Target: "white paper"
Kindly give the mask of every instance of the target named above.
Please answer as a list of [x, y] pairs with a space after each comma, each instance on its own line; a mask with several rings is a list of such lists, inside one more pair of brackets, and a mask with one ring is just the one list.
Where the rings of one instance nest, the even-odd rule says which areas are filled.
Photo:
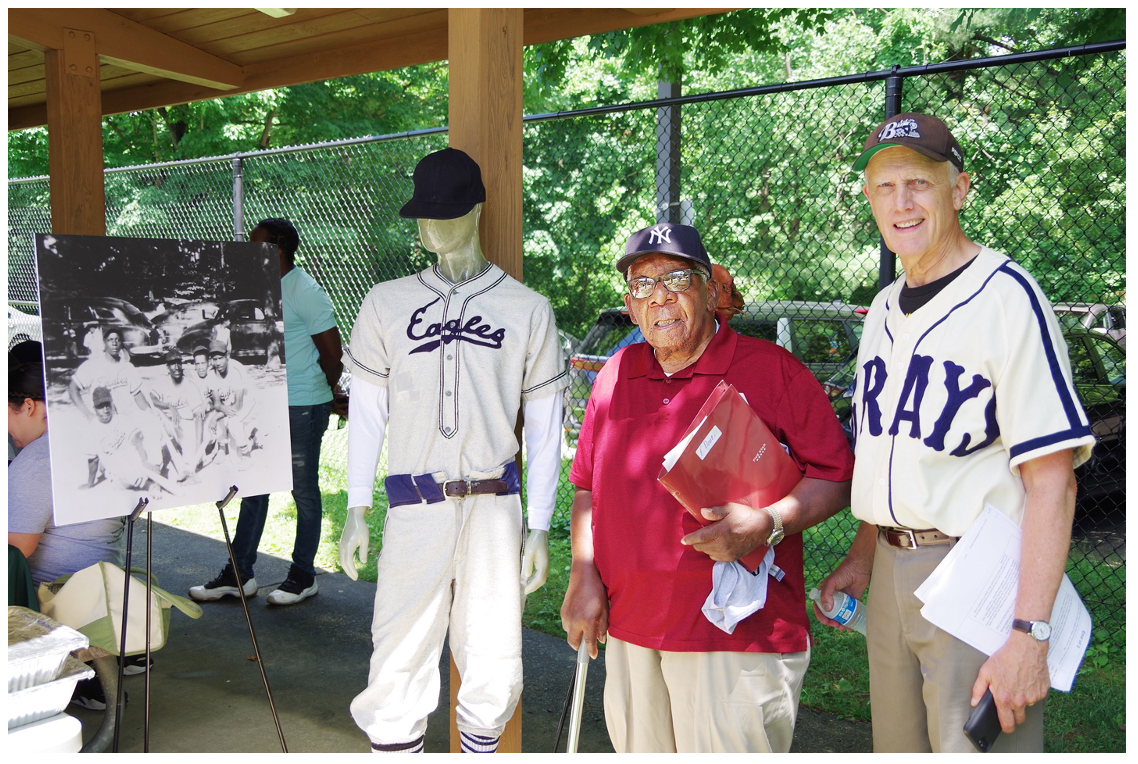
[[[925, 604], [921, 611], [926, 620], [988, 655], [992, 654], [1004, 644], [1010, 635], [1018, 584], [1022, 530], [1005, 515], [987, 504], [984, 511], [915, 594]], [[1092, 628], [1089, 614], [1068, 577], [1064, 574], [1049, 620], [1052, 629], [1047, 658], [1051, 687], [1069, 693], [1091, 636]]]
[[706, 420], [706, 416], [697, 426], [692, 428], [690, 432], [672, 449], [663, 457], [663, 466], [665, 470], [669, 471], [673, 468], [680, 457], [696, 434], [696, 433]]

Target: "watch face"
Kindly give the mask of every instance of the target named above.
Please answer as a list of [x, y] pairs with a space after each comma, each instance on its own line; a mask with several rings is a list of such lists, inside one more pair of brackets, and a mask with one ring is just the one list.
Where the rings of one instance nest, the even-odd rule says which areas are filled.
[[1048, 641], [1051, 634], [1051, 627], [1048, 622], [1040, 621], [1032, 621], [1031, 636], [1038, 641]]

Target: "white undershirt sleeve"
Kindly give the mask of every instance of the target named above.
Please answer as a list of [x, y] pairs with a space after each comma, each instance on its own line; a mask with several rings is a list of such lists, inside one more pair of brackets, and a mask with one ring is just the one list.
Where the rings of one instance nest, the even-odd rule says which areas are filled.
[[524, 436], [526, 447], [526, 477], [528, 526], [530, 530], [549, 530], [556, 502], [556, 495], [561, 466], [561, 435], [563, 411], [563, 396], [559, 393], [524, 402], [523, 406], [524, 422]]
[[366, 381], [356, 375], [351, 382], [348, 426], [347, 487], [347, 507], [372, 506], [378, 462], [384, 440], [389, 411], [387, 388]]

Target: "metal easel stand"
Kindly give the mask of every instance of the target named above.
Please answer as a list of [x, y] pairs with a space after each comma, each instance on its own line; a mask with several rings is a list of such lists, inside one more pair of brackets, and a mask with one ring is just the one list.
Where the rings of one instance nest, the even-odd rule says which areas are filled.
[[[134, 523], [148, 503], [149, 499], [143, 496], [127, 518], [127, 529], [122, 613], [120, 625], [120, 649], [117, 661], [117, 675], [113, 735], [112, 752], [118, 753], [119, 749], [120, 733], [124, 692], [123, 687], [124, 667], [122, 658], [125, 655], [129, 620], [129, 593], [131, 577]], [[147, 563], [146, 572], [147, 582], [146, 615], [146, 661], [144, 725], [144, 751], [148, 751], [149, 735], [149, 692], [150, 630], [151, 626], [150, 611], [152, 597], [151, 578], [150, 531], [150, 514], [148, 516]]]
[[286, 754], [288, 751], [285, 739], [273, 699], [248, 608], [243, 586], [231, 542], [224, 513], [225, 506], [231, 501], [238, 491], [238, 486], [231, 486], [230, 491], [224, 499], [216, 503], [232, 568], [237, 584], [238, 595], [240, 599], [248, 627], [256, 659], [264, 684], [268, 701], [282, 750]]

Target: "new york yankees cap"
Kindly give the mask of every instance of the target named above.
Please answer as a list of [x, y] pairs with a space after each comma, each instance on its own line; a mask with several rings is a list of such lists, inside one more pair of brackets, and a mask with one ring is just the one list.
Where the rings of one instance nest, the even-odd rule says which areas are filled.
[[400, 209], [399, 214], [405, 218], [446, 220], [459, 218], [471, 211], [476, 204], [485, 202], [486, 194], [478, 164], [466, 152], [450, 147], [427, 155], [417, 163], [413, 173], [414, 192], [411, 200]]
[[691, 260], [706, 277], [711, 277], [711, 262], [702, 242], [699, 232], [693, 227], [674, 223], [659, 223], [633, 233], [626, 242], [625, 253], [616, 263], [617, 270], [624, 276], [635, 260], [644, 255], [658, 253], [676, 256]]
[[963, 151], [944, 122], [933, 116], [912, 112], [905, 112], [886, 119], [866, 139], [863, 152], [852, 167], [856, 171], [864, 170], [872, 156], [882, 150], [895, 146], [909, 148], [937, 161], [951, 161], [958, 170], [963, 170]]

